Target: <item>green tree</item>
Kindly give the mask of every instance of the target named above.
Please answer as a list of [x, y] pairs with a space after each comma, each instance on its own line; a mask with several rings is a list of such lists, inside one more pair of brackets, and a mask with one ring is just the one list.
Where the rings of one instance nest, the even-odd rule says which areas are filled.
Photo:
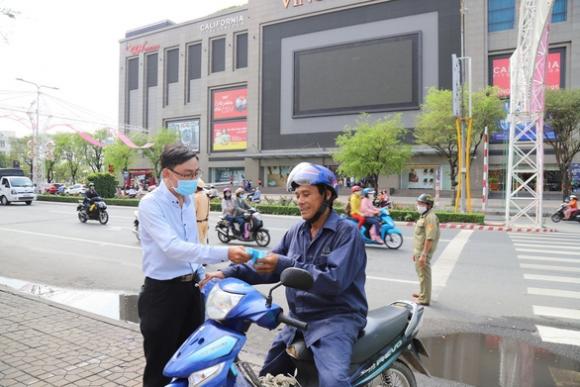
[[0, 152], [0, 168], [7, 168], [12, 166], [12, 164], [10, 160], [9, 155], [3, 152]]
[[336, 138], [337, 151], [333, 153], [333, 158], [339, 165], [338, 171], [342, 174], [362, 178], [368, 177], [374, 188], [378, 191], [378, 179], [380, 175], [399, 174], [411, 156], [410, 146], [403, 143], [403, 139], [406, 131], [403, 127], [400, 115], [396, 115], [373, 121], [364, 113], [358, 119], [354, 127], [346, 127], [343, 133]]
[[20, 167], [26, 175], [30, 176], [32, 167], [31, 150], [28, 144], [29, 141], [31, 141], [31, 136], [25, 136], [25, 137], [13, 139], [10, 144], [11, 148], [10, 155], [10, 159], [19, 163]]
[[[83, 152], [86, 164], [88, 165], [93, 173], [99, 173], [103, 171], [104, 161], [104, 148], [100, 146], [91, 144], [91, 143], [85, 141], [83, 145]], [[99, 129], [93, 134], [93, 138], [102, 142], [109, 136], [108, 129]]]
[[164, 148], [168, 145], [177, 143], [179, 139], [178, 133], [165, 128], [161, 128], [157, 133], [157, 134], [150, 139], [150, 142], [154, 144], [153, 146], [149, 148], [143, 149], [143, 153], [144, 157], [148, 159], [154, 167], [155, 175], [156, 177], [160, 176], [161, 170], [160, 158]]
[[113, 144], [107, 145], [104, 149], [104, 156], [105, 164], [112, 165], [116, 172], [121, 171], [128, 170], [129, 165], [134, 159], [136, 155], [136, 151], [125, 144], [119, 140], [116, 140]]
[[84, 159], [83, 150], [85, 141], [76, 133], [59, 133], [54, 136], [55, 148], [55, 154], [60, 154], [63, 160], [65, 160], [67, 165], [72, 183], [75, 184], [82, 172], [82, 168], [84, 163]]
[[[458, 168], [457, 133], [452, 106], [452, 92], [448, 90], [442, 90], [430, 87], [420, 114], [417, 119], [417, 123], [414, 135], [417, 143], [430, 146], [440, 155], [445, 157], [449, 162], [451, 185], [455, 191]], [[505, 115], [502, 102], [497, 95], [497, 89], [488, 87], [471, 95], [473, 108], [472, 115], [472, 134], [470, 152], [471, 161], [474, 158], [483, 139], [484, 129], [487, 125], [490, 133], [496, 130], [499, 122]]]
[[94, 183], [96, 191], [98, 192], [101, 197], [108, 198], [113, 198], [116, 192], [117, 182], [114, 176], [108, 173], [95, 173], [87, 175], [87, 181]]
[[554, 149], [556, 161], [562, 177], [562, 189], [564, 196], [568, 196], [571, 192], [571, 184], [570, 167], [575, 155], [580, 152], [580, 89], [573, 90], [546, 90], [545, 109], [546, 122], [550, 124], [555, 133], [555, 139], [545, 139]]

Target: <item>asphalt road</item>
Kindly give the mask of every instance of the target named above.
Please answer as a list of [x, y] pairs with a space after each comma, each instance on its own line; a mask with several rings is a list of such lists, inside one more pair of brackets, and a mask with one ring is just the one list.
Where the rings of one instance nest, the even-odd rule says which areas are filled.
[[[441, 242], [432, 262], [434, 301], [426, 310], [421, 336], [427, 338], [431, 351], [438, 355], [428, 362], [434, 373], [445, 378], [481, 385], [484, 381], [480, 365], [483, 355], [479, 351], [493, 341], [515, 343], [521, 347], [538, 348], [576, 360], [566, 367], [580, 373], [580, 253], [577, 248], [580, 231], [568, 224], [563, 232], [547, 234], [511, 234], [493, 231], [442, 230]], [[0, 208], [0, 276], [5, 279], [15, 279], [52, 286], [88, 290], [104, 290], [127, 294], [137, 293], [142, 282], [140, 246], [132, 232], [133, 208], [109, 207], [110, 221], [105, 227], [94, 221], [82, 224], [78, 221], [73, 204], [36, 202], [32, 206], [14, 205]], [[402, 248], [395, 251], [384, 248], [367, 248], [368, 261], [366, 290], [370, 308], [376, 308], [400, 299], [409, 299], [417, 287], [417, 279], [410, 257], [412, 228], [402, 226], [405, 241]], [[254, 327], [250, 330], [248, 350], [258, 358], [264, 354], [275, 333]], [[264, 216], [265, 226], [270, 230], [273, 246], [298, 218], [283, 216]], [[505, 344], [496, 344], [498, 370], [506, 361]], [[219, 244], [214, 230], [217, 214], [210, 215], [210, 243]], [[283, 290], [275, 292], [275, 301], [284, 305]], [[437, 341], [442, 335], [453, 340]], [[435, 385], [451, 385], [438, 381]]]

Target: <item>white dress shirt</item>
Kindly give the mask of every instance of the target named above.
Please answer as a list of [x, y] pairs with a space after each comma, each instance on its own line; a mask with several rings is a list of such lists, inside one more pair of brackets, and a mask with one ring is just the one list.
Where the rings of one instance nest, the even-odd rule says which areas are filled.
[[186, 197], [182, 208], [177, 199], [169, 190], [162, 181], [158, 187], [144, 197], [139, 204], [139, 232], [143, 255], [143, 271], [146, 277], [161, 280], [166, 280], [181, 276], [198, 272], [202, 275], [203, 269], [202, 264], [223, 262], [227, 261], [228, 247], [216, 247], [199, 244], [194, 202], [191, 197]]

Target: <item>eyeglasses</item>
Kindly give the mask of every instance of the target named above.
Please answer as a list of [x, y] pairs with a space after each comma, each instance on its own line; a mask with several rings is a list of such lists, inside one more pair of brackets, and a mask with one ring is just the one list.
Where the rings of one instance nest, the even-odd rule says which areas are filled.
[[191, 180], [201, 177], [202, 173], [201, 169], [198, 168], [194, 173], [183, 174], [176, 171], [170, 168], [167, 168], [171, 171], [177, 175], [187, 180]]

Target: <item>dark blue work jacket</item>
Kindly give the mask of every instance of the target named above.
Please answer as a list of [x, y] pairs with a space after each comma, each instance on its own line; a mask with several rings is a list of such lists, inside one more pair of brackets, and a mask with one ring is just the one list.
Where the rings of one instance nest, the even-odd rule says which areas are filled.
[[[270, 274], [258, 274], [252, 266], [246, 264], [240, 265], [233, 265], [223, 270], [225, 277], [235, 277], [252, 284], [274, 283], [279, 281], [281, 272], [288, 267], [297, 267], [309, 271], [314, 279], [313, 287], [307, 291], [286, 288], [286, 294], [291, 316], [310, 323], [308, 329], [303, 333], [308, 347], [322, 337], [342, 331], [356, 334], [365, 327], [368, 308], [365, 291], [366, 267], [367, 260], [364, 243], [361, 238], [355, 224], [339, 217], [333, 210], [321, 230], [312, 239], [310, 224], [304, 221], [293, 226], [284, 236], [280, 244], [271, 251], [279, 255], [278, 264], [275, 272]], [[287, 343], [292, 340], [295, 330], [285, 328]]]

